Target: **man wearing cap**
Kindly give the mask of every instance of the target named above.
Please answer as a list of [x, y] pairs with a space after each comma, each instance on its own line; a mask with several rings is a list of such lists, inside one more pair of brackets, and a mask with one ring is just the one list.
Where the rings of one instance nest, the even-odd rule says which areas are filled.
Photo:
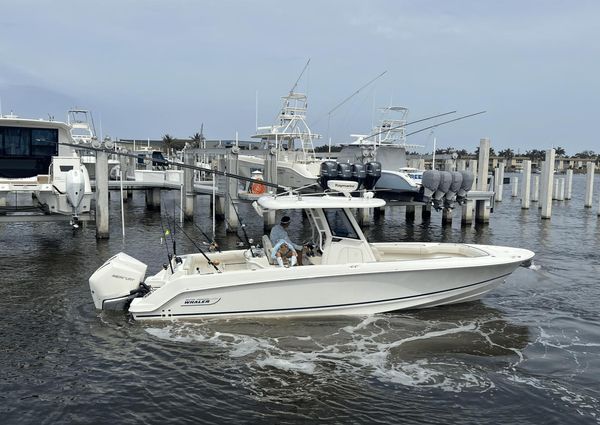
[[280, 224], [274, 226], [270, 233], [270, 240], [275, 247], [279, 241], [284, 240], [289, 245], [293, 247], [298, 253], [297, 258], [298, 265], [302, 265], [302, 252], [303, 246], [301, 245], [295, 244], [291, 241], [287, 232], [291, 219], [289, 216], [283, 216], [280, 221]]

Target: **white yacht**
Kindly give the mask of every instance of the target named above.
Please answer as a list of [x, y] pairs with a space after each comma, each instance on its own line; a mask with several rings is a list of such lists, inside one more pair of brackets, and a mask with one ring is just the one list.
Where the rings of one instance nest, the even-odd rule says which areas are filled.
[[81, 214], [89, 213], [93, 195], [88, 174], [80, 158], [71, 147], [59, 143], [74, 143], [70, 133], [71, 128], [67, 123], [50, 120], [24, 119], [12, 114], [0, 117], [0, 199], [8, 199], [10, 193], [33, 193], [34, 207], [39, 207], [45, 214], [56, 214], [71, 215], [75, 222]]
[[[96, 148], [100, 146], [96, 133], [93, 118], [91, 111], [83, 109], [72, 109], [67, 112], [67, 123], [70, 127], [70, 132], [73, 143]], [[96, 156], [94, 151], [90, 150], [79, 150], [79, 153], [90, 177], [95, 180], [95, 172]], [[120, 168], [120, 161], [112, 155], [108, 158], [108, 166], [109, 178], [113, 180], [118, 179]]]
[[[297, 188], [315, 184], [319, 176], [320, 165], [322, 161], [316, 158], [314, 152], [313, 140], [320, 138], [318, 134], [312, 132], [306, 122], [307, 102], [307, 96], [301, 93], [291, 92], [283, 98], [283, 105], [278, 117], [278, 124], [265, 127], [258, 127], [257, 133], [253, 138], [261, 139], [264, 149], [271, 149], [276, 158], [277, 166], [277, 185], [293, 188]], [[239, 173], [246, 177], [250, 177], [253, 170], [264, 170], [265, 158], [244, 154], [239, 154]]]
[[346, 315], [363, 315], [436, 306], [475, 300], [499, 285], [520, 265], [533, 257], [534, 253], [524, 249], [470, 244], [389, 242], [385, 243], [369, 243], [350, 210], [385, 206], [385, 200], [374, 198], [371, 191], [360, 197], [349, 196], [358, 184], [346, 181], [330, 181], [329, 185], [345, 192], [314, 195], [263, 196], [254, 204], [257, 212], [300, 209], [304, 211], [312, 228], [312, 236], [302, 266], [281, 267], [272, 261], [271, 242], [266, 234], [263, 238], [264, 247], [211, 253], [199, 253], [173, 257], [160, 272], [145, 279], [147, 265], [122, 252], [107, 260], [88, 280], [96, 309], [115, 310], [126, 309], [136, 320], [185, 319], [216, 317], [268, 317]]

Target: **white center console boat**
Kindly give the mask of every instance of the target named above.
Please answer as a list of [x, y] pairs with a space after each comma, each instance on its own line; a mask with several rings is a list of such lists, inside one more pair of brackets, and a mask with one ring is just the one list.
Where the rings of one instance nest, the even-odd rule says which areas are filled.
[[[147, 265], [123, 253], [119, 253], [104, 263], [88, 280], [96, 309], [126, 309], [137, 320], [248, 316], [272, 317], [291, 316], [362, 315], [436, 306], [475, 300], [499, 285], [521, 264], [531, 259], [535, 253], [524, 249], [482, 245], [439, 243], [368, 243], [352, 213], [353, 209], [383, 207], [386, 201], [374, 198], [371, 192], [362, 197], [353, 197], [348, 193], [330, 193], [315, 195], [263, 196], [255, 204], [255, 209], [261, 214], [267, 211], [300, 209], [305, 211], [312, 228], [312, 240], [302, 266], [284, 268], [271, 261], [271, 243], [265, 234], [263, 248], [183, 255], [171, 259], [171, 263], [158, 273], [145, 279]], [[353, 191], [357, 186], [347, 181], [331, 181], [330, 186], [345, 187], [344, 191]]]

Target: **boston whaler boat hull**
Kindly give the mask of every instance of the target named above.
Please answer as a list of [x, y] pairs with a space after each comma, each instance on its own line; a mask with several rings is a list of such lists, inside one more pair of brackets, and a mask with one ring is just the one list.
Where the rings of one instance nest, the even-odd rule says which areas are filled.
[[327, 186], [345, 195], [336, 197], [330, 194], [267, 196], [260, 197], [253, 205], [261, 217], [266, 211], [302, 209], [313, 231], [302, 266], [287, 268], [274, 264], [270, 237], [263, 235], [263, 248], [173, 256], [161, 272], [144, 280], [147, 265], [123, 253], [119, 253], [104, 264], [88, 279], [96, 309], [126, 309], [137, 319], [159, 319], [244, 316], [279, 316], [362, 315], [442, 305], [475, 300], [498, 285], [521, 264], [531, 259], [535, 254], [525, 249], [479, 245], [436, 243], [368, 243], [350, 209], [382, 207], [386, 203], [369, 192], [360, 197], [348, 196], [358, 187], [356, 182], [330, 180]]
[[[371, 244], [380, 251], [390, 247], [407, 252], [428, 250], [432, 253], [429, 259], [410, 259], [369, 263], [350, 263], [341, 265], [282, 268], [270, 266], [264, 257], [248, 262], [249, 266], [221, 273], [200, 274], [203, 270], [191, 270], [200, 259], [197, 254], [182, 257], [172, 276], [170, 270], [164, 270], [145, 281], [156, 290], [144, 297], [132, 299], [129, 311], [135, 319], [195, 318], [223, 316], [294, 316], [363, 315], [436, 306], [476, 300], [499, 285], [522, 263], [533, 257], [533, 252], [521, 249], [475, 245], [462, 246], [482, 253], [479, 257], [444, 257], [444, 253], [462, 247], [452, 244], [428, 244], [404, 243], [400, 244]], [[137, 262], [122, 252], [110, 260], [89, 281], [105, 280], [107, 274], [112, 274], [110, 262], [120, 263], [123, 256]], [[234, 253], [242, 259], [248, 253], [241, 250], [225, 253], [230, 256]], [[236, 267], [225, 262], [224, 269]], [[214, 261], [219, 259], [217, 254], [210, 257]]]

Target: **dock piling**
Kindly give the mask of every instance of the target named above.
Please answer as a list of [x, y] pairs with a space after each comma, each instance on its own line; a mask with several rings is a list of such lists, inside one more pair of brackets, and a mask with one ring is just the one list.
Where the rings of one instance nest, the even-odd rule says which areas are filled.
[[595, 164], [591, 160], [587, 164], [587, 168], [586, 185], [585, 189], [584, 208], [591, 208], [593, 201], [593, 190], [594, 182]]
[[569, 201], [572, 197], [572, 191], [573, 173], [573, 169], [568, 169], [566, 172], [566, 180], [565, 195], [565, 199]]
[[108, 166], [108, 153], [104, 151], [97, 151], [96, 156], [96, 167], [95, 171], [96, 177], [96, 239], [109, 239], [109, 213]]
[[530, 209], [530, 192], [531, 168], [531, 164], [532, 164], [531, 160], [523, 160], [522, 180], [521, 201], [521, 209]]
[[[477, 186], [477, 190], [482, 191], [488, 191], [488, 168], [489, 160], [490, 138], [481, 138], [480, 143], [478, 165]], [[489, 222], [490, 206], [491, 208], [490, 201], [482, 200], [478, 200], [475, 207], [476, 217], [476, 222], [485, 223]]]
[[541, 201], [542, 212], [541, 217], [543, 219], [550, 219], [552, 211], [552, 203], [553, 181], [554, 174], [555, 154], [555, 149], [547, 149], [543, 168], [542, 183], [543, 190]]

